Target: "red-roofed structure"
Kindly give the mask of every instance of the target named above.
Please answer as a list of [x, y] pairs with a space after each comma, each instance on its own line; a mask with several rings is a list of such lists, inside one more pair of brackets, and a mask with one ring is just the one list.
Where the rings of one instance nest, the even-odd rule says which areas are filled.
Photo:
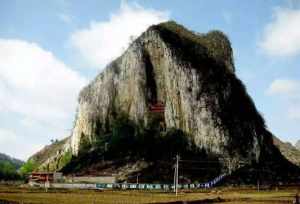
[[163, 102], [159, 101], [155, 102], [157, 103], [151, 103], [149, 106], [149, 112], [154, 115], [155, 115], [156, 118], [159, 122], [160, 129], [161, 131], [165, 131], [166, 127], [164, 117], [165, 107]]
[[159, 101], [158, 102], [151, 104], [150, 103], [149, 110], [151, 113], [164, 113], [165, 109], [165, 107], [163, 103], [164, 102]]
[[53, 182], [58, 180], [62, 178], [62, 173], [58, 172], [32, 172], [30, 176], [29, 177], [29, 181], [42, 183], [49, 182]]

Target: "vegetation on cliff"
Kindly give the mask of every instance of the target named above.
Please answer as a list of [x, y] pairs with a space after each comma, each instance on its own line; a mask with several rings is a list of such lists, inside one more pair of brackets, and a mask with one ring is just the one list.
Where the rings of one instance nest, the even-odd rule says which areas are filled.
[[20, 169], [20, 173], [23, 175], [26, 175], [32, 172], [38, 168], [39, 166], [39, 164], [32, 159], [28, 159], [22, 166]]
[[[220, 63], [228, 61], [232, 67], [232, 71], [234, 71], [233, 58], [231, 44], [227, 36], [223, 32], [216, 30], [211, 31], [206, 34], [196, 33], [173, 21], [170, 21], [153, 26], [149, 29], [155, 29], [161, 31], [159, 32], [164, 32], [168, 31], [174, 34], [168, 36], [171, 41], [173, 37], [177, 38], [177, 43], [171, 43], [174, 45], [178, 45], [178, 47], [189, 48], [185, 50], [190, 50], [190, 55], [195, 56], [196, 55], [204, 57], [203, 54], [204, 54], [203, 49], [205, 49], [207, 56], [214, 59]], [[190, 59], [191, 61], [196, 60], [191, 57]]]
[[[142, 161], [148, 164], [147, 168], [139, 169], [140, 173], [143, 174], [143, 181], [163, 180], [170, 181], [173, 174], [174, 157], [178, 154], [183, 158], [196, 159], [200, 157], [204, 163], [205, 160], [214, 161], [218, 161], [217, 158], [209, 156], [204, 149], [197, 147], [186, 133], [179, 129], [173, 128], [161, 131], [158, 120], [154, 117], [147, 128], [135, 123], [125, 114], [117, 116], [112, 124], [111, 131], [95, 136], [93, 143], [86, 139], [81, 140], [80, 149], [78, 156], [72, 158], [71, 162], [62, 169], [64, 173], [90, 174], [87, 170], [92, 166], [99, 165], [92, 171], [100, 171], [98, 169], [108, 164], [106, 162], [116, 161], [111, 166], [117, 168], [127, 164]], [[196, 172], [185, 169], [185, 175], [187, 179], [203, 177], [202, 178], [214, 176], [219, 174], [221, 166], [217, 163], [210, 163], [211, 172], [207, 172], [203, 175], [203, 171]], [[202, 168], [205, 168], [207, 164], [203, 164]], [[212, 166], [216, 167], [213, 170]], [[186, 167], [190, 165], [188, 163]]]
[[25, 175], [34, 171], [57, 171], [64, 167], [71, 159], [72, 155], [71, 151], [66, 151], [64, 150], [66, 142], [67, 142], [69, 138], [65, 138], [65, 139], [58, 141], [60, 140], [56, 140], [50, 141], [53, 143], [51, 144], [46, 146], [38, 152], [36, 153], [32, 156], [24, 163], [20, 169], [20, 172]]

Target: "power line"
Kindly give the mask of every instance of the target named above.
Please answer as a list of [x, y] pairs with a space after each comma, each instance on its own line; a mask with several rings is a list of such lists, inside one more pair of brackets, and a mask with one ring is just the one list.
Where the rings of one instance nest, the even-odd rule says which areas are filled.
[[193, 167], [181, 167], [181, 169], [188, 170], [200, 170], [213, 169], [217, 169], [214, 167], [201, 167], [197, 168]]

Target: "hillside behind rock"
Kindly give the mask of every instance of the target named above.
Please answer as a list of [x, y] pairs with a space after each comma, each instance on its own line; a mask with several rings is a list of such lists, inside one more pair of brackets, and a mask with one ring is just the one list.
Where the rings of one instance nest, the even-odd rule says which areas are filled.
[[0, 153], [0, 180], [12, 180], [20, 178], [17, 172], [17, 171], [24, 163], [23, 161], [14, 158], [2, 153]]
[[290, 143], [288, 142], [283, 142], [278, 138], [274, 136], [274, 144], [278, 147], [280, 151], [288, 160], [297, 165], [300, 166], [300, 149], [298, 149]]
[[300, 149], [300, 140], [298, 140], [295, 145], [295, 146], [299, 151]]

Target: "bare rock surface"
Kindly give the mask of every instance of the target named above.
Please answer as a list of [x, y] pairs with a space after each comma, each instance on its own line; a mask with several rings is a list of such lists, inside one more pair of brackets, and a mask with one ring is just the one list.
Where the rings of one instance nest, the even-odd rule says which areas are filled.
[[[141, 127], [148, 127], [151, 119], [150, 105], [159, 103], [164, 105], [163, 122], [167, 130], [172, 128], [179, 129], [185, 132], [189, 140], [198, 147], [219, 158], [226, 170], [230, 172], [239, 168], [242, 161], [247, 164], [260, 162], [277, 158], [280, 154], [274, 145], [272, 135], [266, 128], [264, 120], [254, 105], [243, 84], [236, 76], [231, 45], [226, 35], [219, 31], [212, 31], [206, 34], [201, 34], [190, 31], [174, 22], [168, 22], [151, 26], [141, 36], [137, 38], [121, 56], [113, 61], [92, 81], [81, 91], [78, 100], [78, 108], [73, 129], [70, 138], [66, 139], [61, 147], [49, 161], [44, 161], [43, 166], [55, 161], [59, 161], [66, 152], [71, 151], [73, 156], [79, 156], [82, 141], [95, 142], [96, 137], [110, 131], [114, 121], [119, 115], [126, 114], [133, 121]], [[128, 167], [127, 171], [133, 171], [134, 167]]]

